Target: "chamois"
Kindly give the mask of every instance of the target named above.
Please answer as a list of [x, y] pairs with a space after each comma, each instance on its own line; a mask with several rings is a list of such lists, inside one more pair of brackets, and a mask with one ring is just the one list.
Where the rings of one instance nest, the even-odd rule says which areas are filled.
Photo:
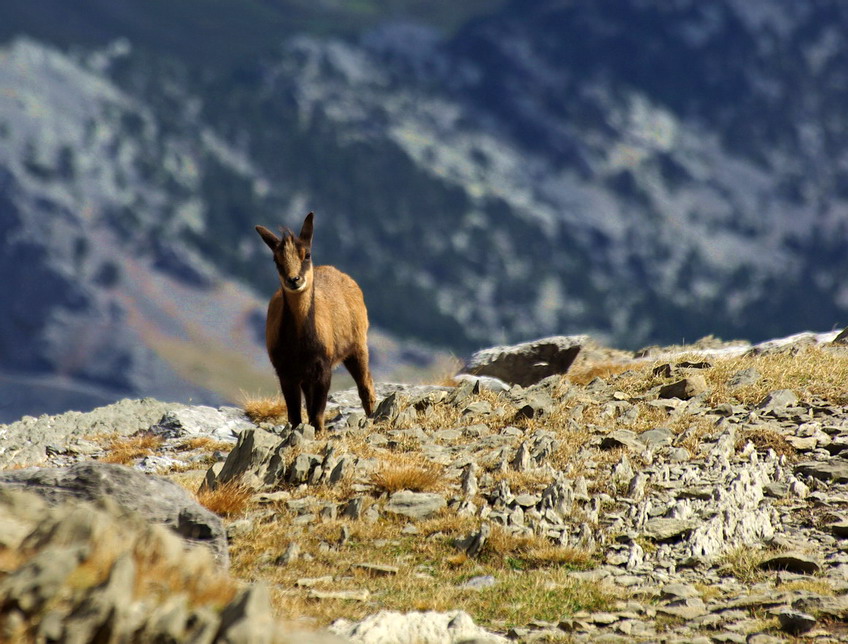
[[254, 227], [272, 252], [281, 285], [269, 302], [266, 323], [266, 346], [270, 360], [276, 372], [287, 407], [288, 420], [294, 427], [301, 422], [301, 389], [304, 394], [308, 419], [318, 432], [324, 430], [324, 415], [333, 367], [342, 362], [355, 380], [365, 413], [370, 416], [374, 408], [375, 396], [369, 365], [367, 341], [368, 317], [361, 289], [351, 277], [331, 266], [312, 266], [311, 254], [314, 215], [310, 212], [306, 217], [299, 235], [295, 237], [292, 230], [283, 227], [280, 238], [263, 226]]

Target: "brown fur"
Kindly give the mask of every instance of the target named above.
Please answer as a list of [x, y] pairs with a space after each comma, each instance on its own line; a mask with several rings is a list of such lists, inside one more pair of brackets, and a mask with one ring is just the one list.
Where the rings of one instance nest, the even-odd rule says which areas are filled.
[[281, 238], [262, 226], [256, 226], [257, 231], [273, 253], [281, 285], [269, 303], [266, 325], [266, 345], [270, 359], [276, 371], [286, 403], [289, 422], [293, 425], [301, 423], [301, 391], [305, 399], [309, 422], [319, 431], [324, 429], [324, 414], [333, 367], [343, 362], [355, 380], [365, 413], [371, 415], [375, 401], [373, 384], [368, 365], [367, 329], [368, 325], [367, 312], [361, 290], [353, 279], [331, 266], [312, 267], [311, 256], [313, 213], [308, 213], [299, 236], [295, 237], [291, 230], [283, 229]]

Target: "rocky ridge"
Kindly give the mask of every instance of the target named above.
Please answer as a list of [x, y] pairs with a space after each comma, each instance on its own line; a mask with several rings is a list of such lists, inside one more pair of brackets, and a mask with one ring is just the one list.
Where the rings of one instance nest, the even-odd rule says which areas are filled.
[[[331, 400], [327, 434], [316, 436], [312, 427], [250, 421], [241, 411], [137, 401], [120, 402], [126, 422], [105, 407], [100, 422], [121, 425], [119, 433], [153, 435], [160, 441], [148, 453], [128, 461], [134, 468], [178, 478], [197, 471], [194, 480], [207, 492], [246, 485], [254, 496], [247, 512], [226, 518], [234, 575], [267, 580], [276, 594], [338, 635], [354, 641], [460, 641], [469, 637], [531, 641], [670, 641], [771, 642], [802, 634], [811, 641], [841, 641], [848, 616], [848, 459], [848, 404], [841, 385], [848, 370], [848, 352], [833, 334], [805, 334], [757, 346], [706, 340], [692, 347], [654, 348], [623, 359], [621, 352], [589, 351], [575, 360], [567, 378], [553, 374], [527, 387], [467, 376], [456, 387], [379, 385], [379, 407], [369, 420], [358, 410], [354, 392], [344, 392]], [[96, 425], [98, 410], [89, 417], [44, 418], [2, 427], [7, 467], [33, 464], [63, 467], [108, 454], [112, 446], [82, 428]], [[532, 608], [505, 620], [510, 588], [535, 579], [552, 596], [579, 596], [569, 604], [533, 606], [529, 594], [515, 597]], [[427, 597], [407, 601], [437, 610], [431, 615], [397, 610], [394, 597], [404, 585], [420, 586]], [[12, 448], [36, 427], [55, 427], [60, 434], [27, 450]], [[448, 612], [435, 589], [442, 585], [451, 603], [486, 623], [489, 633], [480, 631], [466, 612]], [[55, 449], [64, 426], [73, 449]], [[486, 618], [479, 605], [489, 597], [496, 605]], [[0, 584], [17, 574], [6, 568]]]

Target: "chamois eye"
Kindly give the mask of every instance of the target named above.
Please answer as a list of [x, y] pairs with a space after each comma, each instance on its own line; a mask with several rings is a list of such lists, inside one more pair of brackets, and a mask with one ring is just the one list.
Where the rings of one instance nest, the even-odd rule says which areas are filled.
[[306, 252], [304, 258], [306, 260], [310, 260], [311, 258], [311, 254], [310, 252]]

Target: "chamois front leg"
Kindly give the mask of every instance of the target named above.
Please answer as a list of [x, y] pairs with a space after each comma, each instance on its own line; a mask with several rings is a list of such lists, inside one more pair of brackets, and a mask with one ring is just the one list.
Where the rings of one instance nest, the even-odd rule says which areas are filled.
[[310, 422], [315, 428], [317, 432], [323, 432], [324, 428], [324, 416], [331, 380], [331, 371], [327, 370], [319, 375], [314, 381], [304, 385], [304, 391], [306, 402], [307, 414]]
[[292, 427], [299, 425], [302, 421], [300, 384], [296, 381], [284, 380], [280, 379], [281, 389], [286, 403], [288, 420]]
[[367, 347], [364, 352], [359, 352], [354, 354], [343, 362], [345, 366], [353, 378], [357, 386], [358, 392], [366, 415], [370, 416], [373, 412], [375, 404], [375, 396], [373, 383], [368, 364]]

